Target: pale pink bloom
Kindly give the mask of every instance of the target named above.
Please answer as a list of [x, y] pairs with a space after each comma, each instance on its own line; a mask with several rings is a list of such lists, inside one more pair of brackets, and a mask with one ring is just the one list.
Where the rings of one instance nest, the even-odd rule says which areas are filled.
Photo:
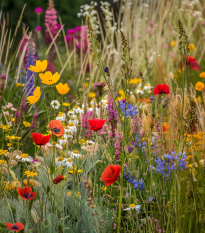
[[59, 149], [63, 149], [63, 148], [60, 144], [56, 144], [55, 147]]
[[54, 147], [53, 146], [51, 143], [47, 143], [46, 146], [50, 148]]
[[17, 111], [17, 109], [12, 107], [11, 110], [13, 111]]
[[13, 104], [9, 103], [6, 105], [7, 110], [8, 109], [9, 109], [13, 107]]
[[9, 112], [7, 111], [3, 113], [7, 116], [9, 116]]

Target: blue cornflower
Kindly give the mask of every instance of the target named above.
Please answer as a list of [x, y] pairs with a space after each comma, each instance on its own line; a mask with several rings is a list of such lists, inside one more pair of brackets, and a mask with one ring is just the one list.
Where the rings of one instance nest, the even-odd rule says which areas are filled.
[[[126, 117], [127, 119], [130, 115], [130, 117], [134, 117], [138, 112], [137, 110], [137, 106], [135, 106], [133, 105], [128, 103], [128, 102], [127, 100], [126, 109], [127, 107], [126, 112]], [[122, 111], [123, 115], [125, 115], [125, 103], [122, 102], [124, 101], [119, 101], [119, 104]]]

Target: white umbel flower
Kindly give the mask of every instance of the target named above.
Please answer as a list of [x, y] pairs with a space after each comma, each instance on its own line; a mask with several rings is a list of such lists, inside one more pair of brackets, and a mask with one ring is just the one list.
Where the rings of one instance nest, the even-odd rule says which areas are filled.
[[60, 106], [60, 102], [57, 100], [53, 100], [51, 103], [52, 108], [55, 109], [59, 109]]

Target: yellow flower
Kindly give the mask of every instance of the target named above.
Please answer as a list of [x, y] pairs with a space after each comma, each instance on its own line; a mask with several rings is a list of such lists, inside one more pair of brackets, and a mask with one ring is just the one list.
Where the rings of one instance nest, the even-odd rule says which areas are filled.
[[25, 85], [21, 83], [17, 83], [16, 86], [17, 87], [23, 87]]
[[101, 190], [105, 191], [107, 188], [108, 187], [105, 187]]
[[27, 97], [27, 101], [29, 102], [26, 102], [30, 104], [29, 105], [36, 103], [40, 98], [42, 91], [40, 91], [40, 87], [38, 86], [37, 86], [33, 93], [33, 96], [31, 96]]
[[135, 207], [135, 204], [131, 204], [130, 206], [129, 204], [129, 208], [131, 208]]
[[196, 47], [192, 44], [189, 44], [188, 49], [189, 47], [190, 52], [192, 52], [195, 48]]
[[139, 159], [139, 157], [137, 156], [134, 157], [137, 159]]
[[12, 146], [12, 143], [7, 143], [8, 148], [9, 147]]
[[23, 158], [28, 158], [28, 154], [23, 153], [23, 155], [22, 153], [20, 157]]
[[127, 83], [130, 84], [134, 84], [135, 85], [141, 82], [142, 81], [141, 78], [135, 78], [133, 79], [127, 80]]
[[195, 90], [199, 91], [203, 91], [202, 90], [205, 86], [203, 85], [205, 84], [201, 82], [197, 82], [195, 86]]
[[79, 192], [75, 192], [76, 197], [80, 196], [82, 194]]
[[0, 155], [3, 155], [8, 152], [8, 150], [4, 150], [0, 149]]
[[68, 107], [72, 104], [68, 103], [64, 103], [66, 102], [62, 103], [63, 106]]
[[67, 83], [63, 85], [62, 83], [58, 83], [60, 84], [56, 85], [56, 88], [59, 93], [59, 94], [63, 95], [67, 93], [70, 89], [71, 88], [69, 88]]
[[170, 43], [170, 46], [173, 47], [177, 42], [178, 41], [174, 41]]
[[47, 67], [47, 60], [43, 60], [42, 62], [39, 60], [36, 61], [36, 66], [32, 66], [32, 65], [28, 68], [29, 70], [37, 73], [45, 71]]
[[93, 99], [94, 98], [96, 97], [96, 93], [92, 92], [89, 92], [89, 98]]
[[169, 127], [166, 122], [163, 124], [163, 132], [167, 132], [169, 128]]
[[67, 194], [67, 196], [71, 196], [71, 191], [68, 191]]
[[14, 122], [15, 120], [15, 118], [12, 118], [11, 121]]
[[82, 144], [86, 142], [84, 141], [86, 140], [82, 139], [80, 141], [79, 139], [79, 144]]
[[7, 162], [4, 160], [0, 160], [0, 164], [3, 164]]
[[199, 77], [204, 78], [205, 78], [205, 72], [201, 72], [199, 75]]
[[28, 122], [24, 121], [23, 121], [24, 126], [29, 127], [32, 125]]
[[43, 83], [47, 85], [51, 85], [55, 83], [60, 79], [60, 76], [57, 71], [53, 76], [52, 73], [49, 71], [45, 72], [44, 74], [42, 73], [39, 74], [40, 79], [41, 77], [42, 83]]
[[30, 171], [26, 170], [24, 173], [24, 175], [28, 176], [26, 177], [31, 177], [38, 176], [38, 174], [32, 171]]

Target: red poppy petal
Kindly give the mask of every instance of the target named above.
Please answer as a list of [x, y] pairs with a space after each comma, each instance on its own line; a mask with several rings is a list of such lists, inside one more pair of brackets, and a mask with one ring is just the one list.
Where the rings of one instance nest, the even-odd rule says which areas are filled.
[[23, 191], [23, 196], [25, 193], [29, 193], [28, 194], [32, 192], [32, 188], [28, 186], [25, 186], [24, 190]]
[[32, 192], [32, 197], [29, 199], [31, 200], [35, 198], [37, 194], [36, 192]]
[[159, 84], [154, 88], [153, 93], [155, 95], [156, 95], [161, 93], [161, 89]]
[[18, 231], [22, 230], [24, 227], [25, 226], [21, 223], [19, 222], [15, 224], [18, 228], [19, 230]]
[[[48, 126], [50, 129], [53, 129], [53, 128], [60, 128], [62, 125], [61, 121], [58, 120], [53, 120], [49, 123], [49, 126]], [[49, 126], [50, 126], [50, 127]]]
[[164, 85], [163, 83], [162, 88], [163, 93], [168, 94], [170, 93], [169, 88], [169, 86], [165, 84]]
[[14, 230], [12, 228], [13, 224], [12, 224], [8, 222], [7, 221], [6, 225], [10, 230]]
[[42, 141], [41, 144], [42, 145], [46, 145], [49, 141], [51, 137], [51, 135], [46, 135], [48, 136], [44, 136]]
[[40, 145], [44, 137], [41, 133], [31, 133], [33, 140], [36, 145]]
[[105, 186], [108, 186], [112, 184], [118, 180], [115, 179], [113, 180], [108, 180], [105, 182]]
[[115, 179], [117, 179], [119, 177], [121, 169], [121, 166], [119, 165], [112, 165], [112, 168], [114, 172], [114, 174], [112, 178]]
[[113, 174], [113, 172], [110, 164], [109, 166], [108, 164], [107, 168], [105, 168], [101, 175], [101, 181], [108, 179], [110, 179]]
[[192, 70], [194, 70], [199, 71], [201, 69], [197, 61], [192, 61], [189, 63]]
[[21, 196], [23, 195], [23, 191], [19, 186], [17, 189], [18, 194]]

